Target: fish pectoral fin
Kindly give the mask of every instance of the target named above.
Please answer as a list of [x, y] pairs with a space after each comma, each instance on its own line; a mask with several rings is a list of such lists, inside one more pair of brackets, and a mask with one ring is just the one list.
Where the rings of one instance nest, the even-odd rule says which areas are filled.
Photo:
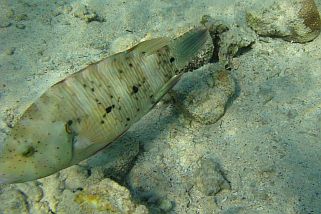
[[88, 117], [81, 120], [81, 121], [77, 126], [77, 131], [75, 131], [72, 142], [73, 146], [73, 157], [71, 161], [72, 164], [75, 164], [93, 154], [107, 145], [110, 141], [108, 138], [109, 133], [108, 132], [101, 123], [100, 121], [97, 121], [93, 118]]
[[104, 143], [107, 137], [108, 137], [108, 133], [106, 129], [103, 127], [105, 127], [101, 120], [98, 118], [91, 117], [87, 116], [87, 117], [82, 118], [76, 128], [75, 126], [75, 136], [77, 136], [77, 138], [88, 139], [84, 141], [86, 145], [82, 145], [81, 147], [85, 147], [88, 144], [99, 144]]
[[137, 54], [150, 55], [154, 53], [158, 50], [167, 45], [170, 43], [170, 39], [165, 37], [159, 37], [161, 38], [157, 38], [149, 40], [144, 41], [136, 45], [128, 50], [128, 52], [133, 52], [134, 54], [139, 53]]
[[178, 74], [178, 75], [173, 76], [166, 84], [162, 86], [160, 90], [154, 95], [154, 98], [153, 101], [155, 105], [170, 89], [174, 87], [175, 84], [179, 81], [181, 76], [182, 76], [182, 74]]

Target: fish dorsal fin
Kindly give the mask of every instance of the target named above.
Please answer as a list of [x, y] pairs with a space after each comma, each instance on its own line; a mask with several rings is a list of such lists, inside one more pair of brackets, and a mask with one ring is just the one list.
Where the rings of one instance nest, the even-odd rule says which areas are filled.
[[178, 67], [183, 67], [188, 64], [188, 63], [202, 48], [206, 42], [207, 41], [211, 38], [209, 33], [207, 29], [198, 27], [194, 29], [171, 41], [169, 45], [171, 52], [172, 53], [176, 60], [175, 61]]
[[135, 54], [137, 53], [140, 54], [144, 54], [148, 55], [152, 54], [163, 47], [169, 44], [170, 43], [170, 39], [166, 37], [159, 37], [161, 38], [156, 38], [144, 41], [127, 50], [127, 52], [131, 52]]

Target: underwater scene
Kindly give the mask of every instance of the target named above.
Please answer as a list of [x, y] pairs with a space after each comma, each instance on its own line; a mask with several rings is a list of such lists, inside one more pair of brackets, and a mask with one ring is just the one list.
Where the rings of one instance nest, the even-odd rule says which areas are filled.
[[52, 0], [0, 0], [0, 214], [148, 214], [316, 214], [321, 213], [321, 35], [321, 0]]

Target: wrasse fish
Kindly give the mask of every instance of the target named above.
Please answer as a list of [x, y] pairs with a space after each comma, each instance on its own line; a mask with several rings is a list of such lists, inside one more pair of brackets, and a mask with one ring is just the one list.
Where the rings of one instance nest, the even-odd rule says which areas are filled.
[[78, 72], [71, 75], [52, 86], [32, 104], [27, 109], [11, 130], [4, 142], [0, 142], [0, 183], [13, 183], [29, 181], [47, 176], [72, 165], [76, 164], [92, 155], [112, 142], [124, 133], [134, 123], [144, 116], [175, 84], [188, 67], [198, 67], [205, 62], [200, 62], [195, 59], [204, 49], [211, 39], [207, 29], [196, 28], [175, 39], [158, 38], [145, 41], [123, 52], [113, 55], [93, 64]]

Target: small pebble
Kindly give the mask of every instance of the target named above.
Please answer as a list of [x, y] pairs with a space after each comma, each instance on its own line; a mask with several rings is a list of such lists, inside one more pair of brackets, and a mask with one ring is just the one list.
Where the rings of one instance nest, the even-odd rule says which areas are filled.
[[15, 18], [16, 21], [23, 21], [28, 20], [28, 16], [25, 14], [19, 14], [21, 15], [17, 15]]
[[168, 211], [172, 210], [173, 206], [173, 204], [170, 200], [166, 199], [162, 199], [159, 203], [159, 208], [164, 212], [170, 212]]
[[19, 29], [25, 29], [26, 26], [23, 24], [18, 23], [17, 25], [16, 23], [16, 27]]
[[6, 55], [13, 55], [15, 52], [16, 48], [12, 47], [8, 48], [4, 51]]

